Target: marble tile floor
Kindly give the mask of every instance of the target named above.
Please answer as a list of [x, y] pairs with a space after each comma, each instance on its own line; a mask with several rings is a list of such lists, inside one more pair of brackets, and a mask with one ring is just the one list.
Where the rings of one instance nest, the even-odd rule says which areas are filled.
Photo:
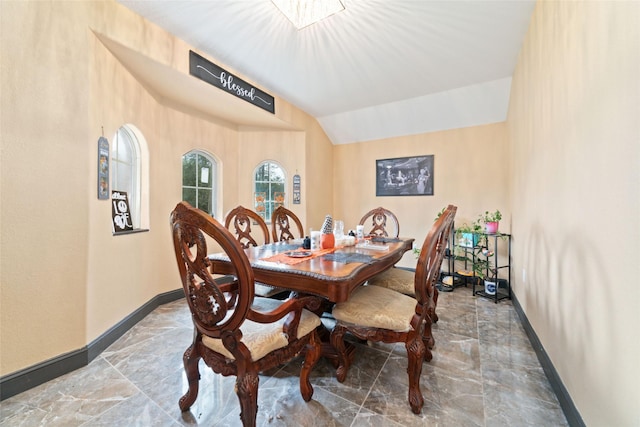
[[[567, 426], [567, 421], [528, 340], [510, 301], [493, 302], [480, 297], [473, 297], [469, 288], [458, 288], [453, 292], [441, 293], [438, 308], [440, 320], [433, 328], [436, 341], [432, 361], [423, 365], [421, 384], [425, 404], [420, 416], [412, 413], [407, 401], [406, 353], [403, 344], [357, 344], [356, 360], [343, 384], [337, 382], [332, 365], [322, 359], [311, 374], [315, 393], [311, 402], [303, 402], [298, 386], [299, 358], [260, 377], [257, 425], [265, 426]], [[157, 308], [87, 366], [0, 402], [0, 426], [172, 426], [191, 425], [214, 426], [241, 426], [238, 401], [234, 391], [234, 378], [214, 374], [201, 362], [201, 377], [199, 397], [189, 412], [182, 413], [176, 403], [187, 387], [182, 365], [182, 355], [192, 339], [191, 317], [183, 299]]]

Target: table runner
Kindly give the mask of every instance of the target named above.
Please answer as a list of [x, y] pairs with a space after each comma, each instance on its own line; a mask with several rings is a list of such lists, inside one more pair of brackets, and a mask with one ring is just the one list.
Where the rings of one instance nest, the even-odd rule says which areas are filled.
[[[285, 251], [274, 255], [263, 258], [261, 260], [265, 261], [281, 263], [293, 265], [312, 259], [316, 257], [334, 252], [338, 247], [333, 248], [317, 250], [313, 251], [310, 256], [300, 258], [287, 256]], [[308, 251], [306, 250], [300, 250], [303, 251]]]

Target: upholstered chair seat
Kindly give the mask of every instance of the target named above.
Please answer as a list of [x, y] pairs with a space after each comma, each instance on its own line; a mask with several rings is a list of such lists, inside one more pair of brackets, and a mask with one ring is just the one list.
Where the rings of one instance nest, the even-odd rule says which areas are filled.
[[415, 296], [414, 282], [415, 274], [414, 272], [399, 268], [392, 268], [377, 275], [368, 281], [369, 285], [381, 287], [390, 289], [412, 297]]
[[411, 321], [413, 317], [416, 305], [415, 299], [392, 290], [377, 286], [362, 286], [351, 295], [348, 301], [336, 304], [332, 311], [334, 318], [340, 322], [374, 328], [380, 328], [400, 332], [405, 332], [411, 330]]
[[[286, 347], [289, 342], [288, 337], [284, 330], [285, 319], [284, 318], [272, 323], [260, 323], [249, 320], [245, 321], [240, 328], [242, 335], [242, 341], [246, 346], [250, 353], [253, 361], [258, 360], [275, 350]], [[303, 308], [295, 339], [299, 339], [309, 334], [321, 324], [320, 318], [316, 315]], [[280, 301], [268, 298], [255, 297], [252, 307], [255, 312], [269, 312], [275, 310], [281, 305]], [[204, 335], [202, 341], [205, 346], [218, 353], [222, 354], [233, 361], [235, 358], [224, 346], [222, 340], [213, 338]], [[233, 312], [228, 312], [227, 317], [233, 316]]]

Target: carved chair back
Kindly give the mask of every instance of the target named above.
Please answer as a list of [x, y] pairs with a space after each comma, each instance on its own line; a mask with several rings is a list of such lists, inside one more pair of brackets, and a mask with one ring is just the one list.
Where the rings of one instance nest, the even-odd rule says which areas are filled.
[[356, 291], [347, 302], [335, 304], [333, 311], [334, 317], [337, 321], [331, 334], [331, 343], [338, 352], [338, 364], [336, 375], [339, 382], [343, 382], [352, 361], [347, 351], [344, 341], [344, 335], [348, 332], [361, 339], [388, 343], [403, 342], [407, 351], [409, 388], [408, 399], [413, 413], [420, 413], [424, 404], [424, 399], [420, 390], [420, 379], [423, 361], [430, 361], [432, 357], [431, 349], [434, 342], [431, 329], [432, 319], [431, 313], [435, 312], [435, 304], [433, 300], [436, 279], [443, 259], [447, 241], [457, 208], [450, 205], [433, 225], [422, 246], [414, 280], [416, 298], [379, 286], [365, 286]]
[[[279, 206], [273, 212], [271, 220], [272, 236], [273, 242], [286, 241], [291, 239], [302, 238], [304, 237], [304, 230], [301, 222], [297, 216], [294, 213], [283, 206]], [[297, 235], [293, 233], [291, 229], [294, 225], [297, 229]]]
[[399, 235], [399, 223], [397, 217], [389, 210], [382, 207], [373, 209], [364, 215], [360, 220], [359, 225], [365, 225], [365, 235], [369, 235], [379, 237], [390, 237], [397, 238]]
[[[238, 206], [227, 213], [225, 217], [225, 227], [231, 231], [236, 236], [236, 240], [240, 243], [243, 249], [253, 246], [257, 246], [270, 243], [270, 234], [267, 226], [262, 217], [255, 212], [242, 206]], [[256, 227], [259, 231], [255, 231]]]
[[447, 245], [452, 229], [457, 207], [450, 204], [435, 222], [427, 236], [422, 246], [416, 267], [414, 282], [415, 292], [415, 297], [419, 304], [429, 308], [430, 311], [434, 311], [437, 298], [433, 295], [437, 293], [436, 284], [439, 278], [441, 267], [445, 254]]
[[[213, 338], [222, 338], [222, 333], [233, 334], [241, 326], [254, 299], [254, 278], [253, 271], [241, 245], [231, 233], [214, 219], [193, 208], [183, 201], [173, 211], [171, 217], [175, 255], [178, 262], [178, 267], [188, 305], [191, 311], [194, 324], [198, 331]], [[233, 283], [233, 292], [224, 295], [232, 289], [212, 278], [217, 274], [212, 270], [208, 255], [206, 235], [213, 239], [227, 255], [234, 268], [235, 285]], [[227, 319], [227, 315], [232, 308], [232, 313]]]
[[[244, 426], [256, 426], [259, 373], [288, 362], [307, 348], [300, 375], [300, 391], [305, 401], [309, 401], [314, 393], [309, 379], [311, 370], [318, 360], [321, 350], [320, 339], [316, 330], [321, 323], [319, 318], [305, 307], [315, 311], [321, 306], [318, 297], [305, 296], [279, 301], [254, 296], [254, 274], [248, 259], [241, 245], [228, 229], [204, 212], [194, 208], [185, 202], [180, 202], [170, 216], [175, 254], [187, 304], [190, 310], [195, 329], [192, 343], [184, 353], [183, 360], [188, 383], [188, 392], [178, 400], [182, 411], [188, 411], [197, 398], [200, 378], [199, 363], [201, 358], [214, 372], [227, 376], [236, 375], [236, 390], [240, 403], [240, 417]], [[225, 275], [215, 279], [214, 263], [208, 258], [207, 241], [212, 239], [225, 252], [234, 271], [232, 276]], [[271, 339], [274, 337], [285, 337], [284, 341]]]

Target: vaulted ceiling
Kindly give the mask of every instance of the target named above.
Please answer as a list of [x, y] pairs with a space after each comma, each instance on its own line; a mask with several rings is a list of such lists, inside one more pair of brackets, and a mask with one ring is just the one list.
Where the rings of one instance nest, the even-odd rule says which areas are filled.
[[[161, 1], [117, 0], [122, 4], [191, 45], [199, 53], [217, 64], [229, 66], [267, 92], [282, 98], [316, 118], [334, 144], [349, 143], [499, 122], [506, 119], [512, 74], [536, 1], [524, 0], [487, 1], [483, 0], [342, 0], [345, 10], [298, 31], [269, 0], [167, 0]], [[189, 106], [200, 111], [208, 109], [206, 104]]]

